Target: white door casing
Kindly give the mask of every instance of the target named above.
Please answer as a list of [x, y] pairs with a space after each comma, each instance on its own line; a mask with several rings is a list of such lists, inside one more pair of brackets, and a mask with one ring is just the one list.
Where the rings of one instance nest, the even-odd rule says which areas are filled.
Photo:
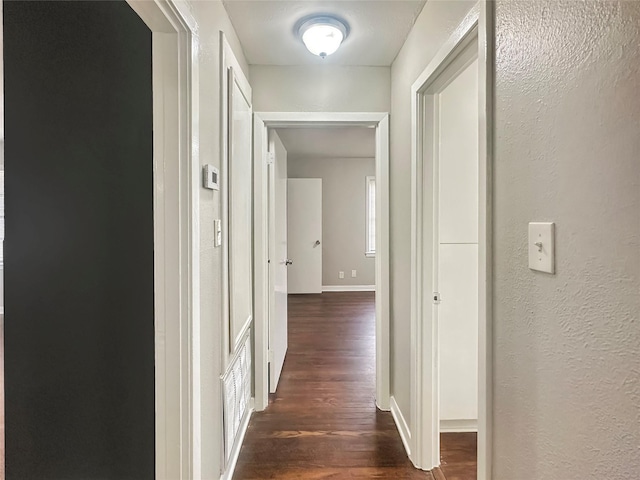
[[288, 342], [288, 265], [284, 262], [288, 259], [287, 218], [287, 152], [276, 132], [272, 130], [270, 139], [269, 190], [269, 273], [270, 279], [269, 308], [269, 392], [275, 394], [286, 355]]
[[156, 440], [156, 479], [184, 479], [199, 478], [201, 465], [200, 438], [200, 360], [196, 334], [199, 327], [199, 257], [199, 191], [195, 187], [200, 179], [198, 132], [192, 128], [199, 116], [198, 95], [198, 65], [193, 54], [198, 48], [197, 26], [186, 5], [181, 0], [127, 1], [152, 32], [153, 66], [154, 192], [154, 294]]
[[[439, 322], [438, 315], [441, 307], [433, 298], [439, 290], [440, 217], [442, 222], [444, 240], [451, 242], [462, 237], [476, 241], [477, 235], [473, 233], [473, 208], [478, 189], [473, 184], [467, 192], [458, 189], [462, 182], [468, 187], [476, 175], [472, 172], [462, 171], [464, 153], [470, 150], [464, 139], [457, 138], [457, 125], [461, 104], [457, 104], [444, 93], [477, 56], [477, 27], [474, 27], [457, 49], [435, 68], [420, 96], [422, 114], [417, 126], [421, 131], [424, 163], [421, 167], [420, 186], [414, 185], [420, 192], [422, 214], [420, 221], [421, 241], [415, 245], [422, 245], [420, 266], [412, 286], [433, 294], [412, 299], [413, 309], [420, 303], [423, 321], [413, 319], [412, 324], [415, 334], [412, 367], [414, 373], [412, 387], [413, 391], [412, 408], [414, 447], [412, 451], [414, 463], [425, 470], [440, 466], [441, 376], [439, 343], [441, 338], [440, 329], [444, 322]], [[451, 271], [461, 267], [447, 255], [444, 273], [448, 290], [448, 305], [443, 308], [448, 326], [444, 328], [444, 338], [449, 338], [458, 328], [450, 323], [462, 312], [455, 308], [453, 297], [469, 289], [457, 288], [454, 284], [461, 280], [461, 271]], [[443, 190], [445, 215], [440, 215], [440, 190], [442, 186]], [[454, 387], [455, 379], [447, 378], [444, 390], [448, 392]], [[450, 363], [454, 371], [456, 360], [453, 355], [445, 355], [445, 361]], [[440, 106], [441, 101], [450, 104], [444, 111], [444, 121]], [[447, 157], [448, 163], [441, 162], [440, 155]], [[443, 127], [446, 133], [440, 135]], [[445, 173], [441, 177], [441, 167]]]
[[251, 89], [247, 80], [238, 68], [228, 67], [228, 151], [228, 156], [223, 169], [223, 187], [228, 187], [225, 193], [227, 219], [226, 226], [226, 251], [228, 255], [229, 336], [229, 351], [231, 355], [235, 353], [251, 324], [253, 317], [253, 294], [252, 207], [252, 120]]
[[[440, 249], [433, 232], [438, 206], [433, 204], [437, 198], [431, 193], [438, 190], [437, 154], [438, 123], [434, 121], [438, 104], [438, 95], [451, 79], [472, 62], [474, 55], [478, 60], [478, 227], [477, 231], [478, 351], [478, 426], [478, 464], [477, 475], [479, 480], [491, 480], [492, 406], [491, 385], [492, 354], [491, 327], [492, 312], [491, 227], [492, 86], [493, 74], [493, 2], [481, 0], [471, 10], [412, 86], [412, 227], [411, 250], [412, 261], [411, 284], [411, 333], [413, 341], [411, 352], [411, 459], [417, 467], [427, 470], [439, 465], [439, 383], [437, 363], [438, 325], [433, 314], [435, 309], [433, 295], [438, 255]], [[448, 75], [442, 75], [447, 69]]]
[[288, 267], [288, 280], [289, 294], [322, 293], [322, 179], [305, 179], [288, 179], [288, 240], [289, 258], [291, 262]]
[[253, 173], [253, 152], [251, 147], [253, 134], [252, 109], [252, 89], [222, 30], [220, 36], [221, 78], [221, 143], [220, 194], [222, 216], [222, 308], [223, 326], [221, 338], [221, 374], [225, 373], [237, 349], [251, 325], [253, 318], [253, 282], [251, 281], [253, 270], [252, 260], [253, 254], [252, 242], [253, 224], [253, 190], [251, 181]]
[[254, 117], [254, 244], [255, 266], [255, 379], [255, 410], [264, 410], [268, 404], [268, 292], [269, 288], [268, 271], [268, 219], [267, 196], [268, 128], [354, 126], [376, 128], [376, 260], [376, 393], [375, 397], [376, 405], [382, 410], [390, 410], [389, 343], [389, 116], [387, 112], [255, 112]]
[[[252, 410], [252, 400], [245, 397], [248, 387], [243, 366], [247, 361], [244, 346], [251, 335], [254, 315], [254, 247], [253, 230], [254, 226], [253, 209], [253, 130], [252, 89], [223, 31], [219, 31], [220, 59], [221, 148], [220, 195], [222, 210], [222, 331], [220, 337], [220, 387], [223, 405], [219, 413], [222, 420], [224, 445], [222, 451], [221, 468], [222, 478], [227, 479], [232, 476]], [[236, 383], [232, 393], [230, 377], [234, 378]]]

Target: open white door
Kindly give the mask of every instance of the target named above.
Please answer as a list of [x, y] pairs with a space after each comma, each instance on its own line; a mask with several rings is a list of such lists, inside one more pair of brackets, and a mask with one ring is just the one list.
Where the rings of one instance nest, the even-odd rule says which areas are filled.
[[439, 338], [440, 424], [441, 432], [477, 431], [478, 404], [478, 178], [478, 63], [475, 59], [439, 93], [436, 110], [439, 121], [439, 137], [437, 165], [438, 187], [436, 194], [437, 216], [435, 228], [436, 236], [437, 259], [434, 285], [441, 297], [441, 302], [435, 305]]
[[287, 270], [288, 266], [287, 225], [287, 152], [276, 132], [271, 130], [269, 151], [273, 154], [273, 161], [269, 166], [269, 265], [270, 286], [269, 323], [269, 393], [275, 393], [283, 366], [287, 350], [288, 341], [288, 301]]
[[288, 274], [288, 285], [289, 293], [322, 293], [322, 179], [299, 178], [301, 179], [288, 179], [288, 238], [289, 258], [293, 263], [289, 265]]

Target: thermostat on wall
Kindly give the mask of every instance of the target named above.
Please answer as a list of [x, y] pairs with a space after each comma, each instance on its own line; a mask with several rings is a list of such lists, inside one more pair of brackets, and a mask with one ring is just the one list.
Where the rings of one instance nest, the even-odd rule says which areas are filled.
[[208, 164], [203, 167], [203, 187], [208, 189], [215, 190], [219, 190], [219, 170], [212, 165]]

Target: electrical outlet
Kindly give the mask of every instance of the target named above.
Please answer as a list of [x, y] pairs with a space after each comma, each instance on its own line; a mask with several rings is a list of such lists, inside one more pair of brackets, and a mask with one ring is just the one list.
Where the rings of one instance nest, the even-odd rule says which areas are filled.
[[356, 270], [352, 270], [351, 272], [351, 276], [352, 278], [356, 278], [357, 276], [357, 272]]
[[345, 277], [344, 271], [340, 271], [339, 273], [339, 277], [340, 279], [344, 279]]

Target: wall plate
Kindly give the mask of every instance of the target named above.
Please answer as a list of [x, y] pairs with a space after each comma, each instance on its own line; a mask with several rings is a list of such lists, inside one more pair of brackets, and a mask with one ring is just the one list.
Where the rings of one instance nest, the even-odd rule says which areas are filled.
[[219, 219], [214, 219], [214, 247], [219, 247], [222, 243], [222, 239], [221, 220]]
[[554, 274], [555, 270], [555, 224], [551, 222], [530, 222], [529, 227], [528, 236], [529, 268], [533, 270]]
[[203, 187], [208, 189], [215, 190], [219, 190], [219, 170], [212, 165], [207, 164], [203, 166]]

